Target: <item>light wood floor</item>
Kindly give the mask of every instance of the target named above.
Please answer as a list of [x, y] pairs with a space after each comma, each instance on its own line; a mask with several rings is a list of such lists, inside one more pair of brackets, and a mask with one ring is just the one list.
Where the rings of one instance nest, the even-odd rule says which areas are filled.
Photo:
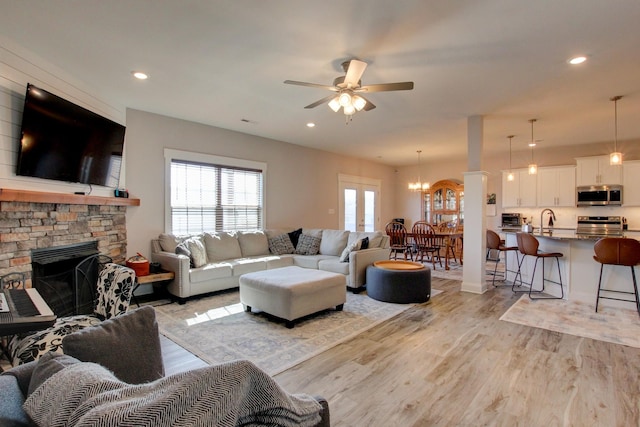
[[[500, 321], [499, 317], [518, 299], [509, 288], [499, 288], [480, 295], [460, 292], [460, 281], [433, 279], [433, 287], [445, 291], [429, 303], [417, 306], [355, 338], [275, 376], [276, 380], [289, 392], [322, 395], [329, 401], [333, 426], [640, 426], [640, 349], [632, 348]], [[205, 364], [198, 359], [178, 350], [172, 352], [170, 342], [164, 350], [168, 373]]]

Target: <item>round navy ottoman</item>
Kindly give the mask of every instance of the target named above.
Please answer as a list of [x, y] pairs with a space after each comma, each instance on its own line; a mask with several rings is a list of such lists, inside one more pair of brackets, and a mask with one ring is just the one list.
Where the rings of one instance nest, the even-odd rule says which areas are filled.
[[431, 270], [420, 263], [405, 261], [379, 261], [367, 267], [366, 274], [366, 288], [368, 296], [374, 299], [381, 301], [395, 303], [421, 303], [429, 301], [431, 290]]

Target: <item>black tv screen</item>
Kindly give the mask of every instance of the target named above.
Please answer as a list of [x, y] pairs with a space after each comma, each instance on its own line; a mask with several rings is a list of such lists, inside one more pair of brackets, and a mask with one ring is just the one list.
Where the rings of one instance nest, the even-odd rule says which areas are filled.
[[124, 142], [125, 127], [38, 87], [28, 83], [25, 99], [17, 165], [17, 175], [111, 187], [118, 187]]

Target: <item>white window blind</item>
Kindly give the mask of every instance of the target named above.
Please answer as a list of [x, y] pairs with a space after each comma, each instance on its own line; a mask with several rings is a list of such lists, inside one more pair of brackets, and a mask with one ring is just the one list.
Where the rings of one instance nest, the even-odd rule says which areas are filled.
[[171, 163], [171, 226], [173, 234], [190, 234], [208, 231], [225, 231], [250, 230], [263, 228], [263, 203], [262, 198], [263, 172], [259, 170], [178, 160], [173, 159]]

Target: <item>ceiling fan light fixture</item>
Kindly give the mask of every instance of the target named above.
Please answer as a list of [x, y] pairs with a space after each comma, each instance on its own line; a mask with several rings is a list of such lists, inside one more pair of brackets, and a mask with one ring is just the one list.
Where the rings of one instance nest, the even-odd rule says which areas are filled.
[[328, 104], [328, 105], [334, 112], [338, 112], [341, 106], [338, 100], [338, 98], [337, 96], [331, 100]]
[[339, 96], [338, 103], [339, 101], [340, 106], [345, 107], [350, 106], [352, 103], [352, 99], [351, 95], [347, 92], [342, 92]]
[[366, 100], [363, 98], [357, 95], [355, 95], [352, 100], [353, 104], [353, 105], [357, 111], [361, 111], [366, 105]]
[[356, 112], [356, 108], [352, 105], [350, 104], [343, 107], [344, 114], [349, 116], [354, 114]]

